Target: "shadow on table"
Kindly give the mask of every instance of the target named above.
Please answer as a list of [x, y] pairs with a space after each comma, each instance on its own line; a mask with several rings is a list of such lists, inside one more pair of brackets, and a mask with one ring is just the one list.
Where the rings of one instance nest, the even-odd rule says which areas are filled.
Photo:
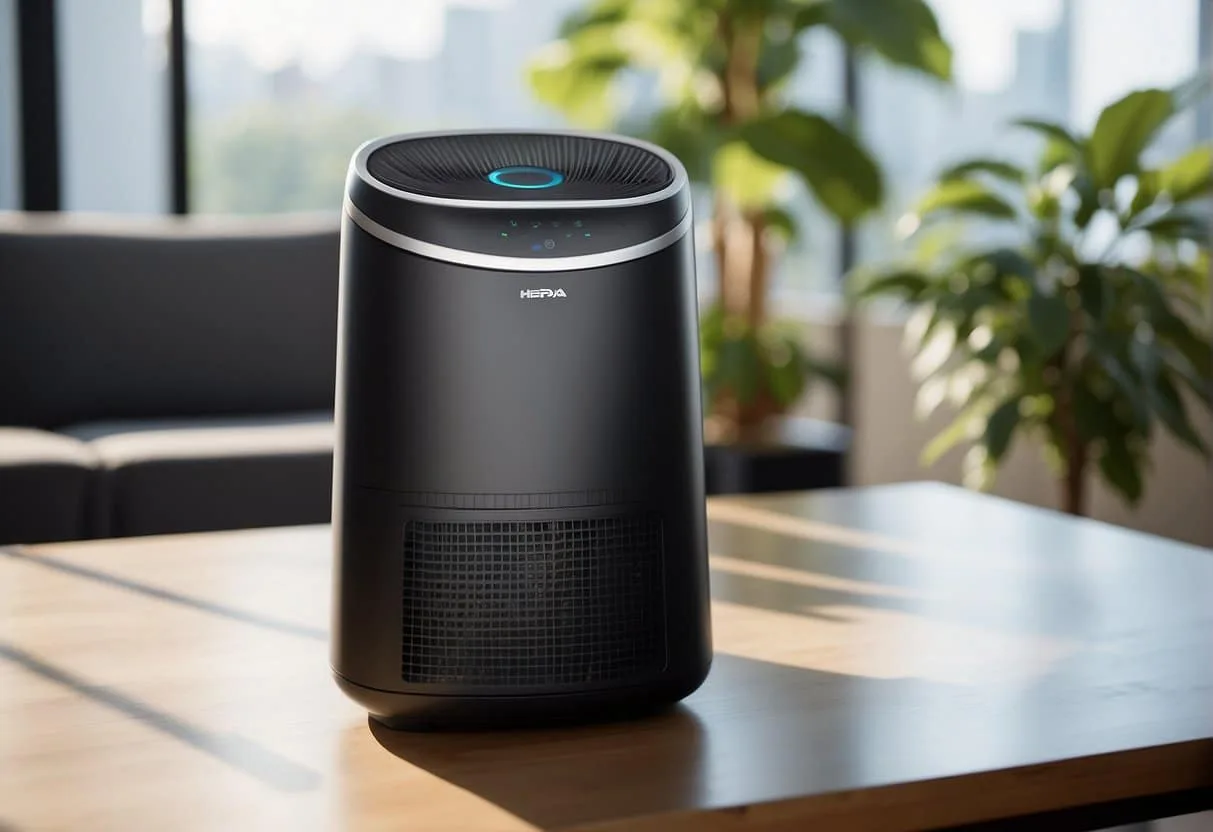
[[[315, 790], [323, 780], [320, 773], [301, 765], [257, 742], [237, 734], [213, 730], [195, 722], [188, 721], [110, 686], [93, 683], [71, 670], [45, 661], [4, 641], [0, 641], [0, 659], [85, 698], [92, 702], [185, 744], [279, 791], [288, 792], [303, 792]], [[7, 832], [1, 820], [0, 832]]]
[[[738, 805], [806, 793], [833, 791], [853, 783], [867, 756], [863, 742], [855, 744], [855, 720], [842, 716], [849, 703], [868, 698], [870, 690], [901, 689], [905, 682], [865, 679], [718, 654], [708, 681], [698, 694], [666, 712], [640, 720], [576, 727], [467, 733], [413, 733], [392, 730], [370, 720], [371, 735], [388, 752], [541, 828], [590, 824], [685, 810]], [[801, 721], [806, 697], [823, 703], [820, 723], [793, 727], [791, 720]]]
[[[712, 595], [715, 600], [827, 621], [839, 621], [839, 609], [853, 608], [900, 613], [1018, 636], [1031, 635], [1068, 636], [1082, 627], [1091, 592], [1090, 572], [1077, 558], [1053, 556], [1072, 543], [1077, 548], [1082, 533], [1094, 534], [1102, 530], [1056, 528], [1055, 520], [1018, 531], [1018, 537], [1002, 540], [996, 532], [969, 527], [980, 521], [947, 516], [935, 540], [920, 528], [899, 538], [888, 532], [868, 532], [855, 516], [832, 523], [827, 516], [800, 517], [762, 510], [756, 518], [709, 518], [709, 536], [712, 557]], [[954, 553], [967, 540], [981, 541], [992, 538], [998, 542], [988, 553], [976, 546], [971, 557]], [[1100, 547], [1101, 554], [1119, 543], [1121, 556], [1133, 542], [1100, 539], [1083, 545]], [[928, 518], [940, 514], [927, 502], [916, 507]], [[762, 525], [769, 517], [781, 517], [788, 527]], [[946, 555], [933, 558], [936, 549]]]
[[554, 729], [450, 734], [425, 734], [394, 731], [370, 719], [371, 732], [377, 742], [390, 753], [488, 801], [540, 828], [652, 813], [701, 802], [703, 786], [703, 726], [697, 715], [682, 705], [665, 712], [633, 721]]

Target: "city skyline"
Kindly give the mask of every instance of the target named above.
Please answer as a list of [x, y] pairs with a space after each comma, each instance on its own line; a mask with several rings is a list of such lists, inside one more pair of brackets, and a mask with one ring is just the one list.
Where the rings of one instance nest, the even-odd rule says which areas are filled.
[[[373, 53], [400, 60], [426, 60], [442, 53], [451, 41], [447, 28], [449, 21], [479, 14], [499, 20], [513, 19], [525, 24], [497, 37], [506, 46], [512, 38], [540, 42], [555, 36], [551, 9], [571, 11], [585, 4], [582, 0], [514, 0], [411, 0], [405, 7], [396, 0], [294, 0], [287, 14], [280, 0], [195, 0], [187, 5], [189, 40], [201, 46], [235, 46], [262, 72], [297, 65], [305, 75], [323, 77], [357, 54]], [[1197, 4], [1191, 0], [1076, 0], [1074, 13], [1081, 25], [1074, 27], [1072, 48], [1076, 54], [1072, 118], [1079, 123], [1087, 123], [1116, 92], [1136, 86], [1173, 83], [1196, 65]], [[944, 32], [954, 46], [956, 86], [976, 92], [991, 92], [1004, 88], [1015, 74], [1016, 45], [1021, 34], [1053, 29], [1061, 17], [1064, 0], [1015, 0], [975, 3], [970, 0], [930, 0]], [[159, 30], [165, 4], [157, 0], [144, 0], [146, 27]], [[1168, 44], [1166, 49], [1140, 48]]]
[[[889, 198], [885, 210], [865, 224], [860, 239], [862, 256], [879, 258], [891, 255], [897, 247], [896, 219], [942, 167], [961, 157], [992, 154], [1026, 161], [1038, 141], [1030, 135], [1004, 128], [1011, 119], [1028, 115], [1072, 124], [1095, 105], [1081, 96], [1089, 87], [1090, 32], [1083, 17], [1091, 14], [1090, 0], [1030, 0], [983, 5], [987, 16], [974, 15], [969, 0], [934, 0], [942, 25], [955, 46], [957, 84], [950, 88], [876, 60], [863, 62], [860, 80], [862, 136], [884, 168]], [[512, 126], [561, 126], [563, 119], [537, 101], [525, 84], [522, 67], [533, 52], [555, 36], [563, 15], [583, 5], [582, 0], [531, 0], [523, 17], [509, 0], [476, 3], [454, 2], [430, 3], [441, 12], [437, 47], [402, 56], [378, 49], [352, 49], [337, 63], [308, 65], [301, 54], [269, 71], [234, 42], [191, 42], [191, 107], [201, 122], [217, 123], [251, 105], [301, 109], [313, 125], [323, 110], [364, 112], [382, 119], [383, 131]], [[806, 194], [797, 194], [790, 207], [801, 220], [802, 233], [783, 258], [782, 276], [799, 285], [823, 286], [837, 276], [832, 223]], [[787, 95], [792, 101], [836, 115], [841, 112], [842, 50], [830, 32], [808, 34], [804, 47], [809, 57], [789, 81]], [[1140, 51], [1138, 63], [1149, 66], [1143, 78], [1174, 82], [1195, 67], [1195, 37], [1188, 48], [1156, 43]], [[1114, 45], [1118, 17], [1111, 15], [1108, 44]], [[1161, 28], [1181, 28], [1187, 18], [1180, 14]], [[1168, 5], [1195, 7], [1191, 0], [1161, 0]], [[1109, 0], [1126, 7], [1150, 0]], [[989, 54], [993, 60], [974, 64], [973, 55]], [[230, 0], [194, 0], [200, 7]], [[1107, 97], [1123, 94], [1127, 87], [1111, 90]], [[636, 106], [654, 106], [650, 95]]]

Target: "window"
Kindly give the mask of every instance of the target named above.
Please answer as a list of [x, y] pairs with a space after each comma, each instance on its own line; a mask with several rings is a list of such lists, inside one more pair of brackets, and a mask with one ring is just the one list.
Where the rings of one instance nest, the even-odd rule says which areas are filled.
[[564, 15], [581, 5], [580, 0], [530, 0], [463, 2], [371, 0], [298, 0], [287, 17], [276, 0], [188, 0], [187, 19], [192, 211], [255, 213], [339, 209], [348, 158], [360, 142], [382, 134], [415, 130], [507, 126], [557, 126], [560, 119], [533, 100], [522, 74], [525, 61], [542, 44], [553, 38]]
[[[359, 143], [376, 135], [413, 130], [488, 127], [560, 127], [563, 119], [534, 100], [524, 78], [524, 64], [544, 44], [555, 38], [562, 18], [585, 5], [583, 0], [418, 0], [405, 4], [383, 0], [305, 0], [294, 5], [288, 22], [276, 0], [188, 0], [187, 5], [191, 211], [257, 213], [338, 209], [349, 156]], [[778, 262], [774, 289], [786, 293], [833, 291], [840, 270], [836, 226], [803, 192], [793, 195], [793, 209], [801, 219], [799, 234]], [[841, 43], [829, 33], [813, 34], [805, 40], [806, 58], [789, 85], [789, 96], [799, 104], [837, 114], [843, 109], [842, 82], [844, 58]], [[703, 282], [710, 288], [714, 276], [705, 272]], [[702, 270], [710, 272], [710, 258], [703, 257]], [[638, 97], [636, 108], [643, 111], [644, 96]]]
[[15, 0], [0, 0], [0, 210], [11, 210], [20, 207], [21, 200], [18, 173], [19, 168], [18, 97], [16, 22]]
[[168, 0], [58, 0], [56, 26], [59, 83], [62, 206], [65, 210], [140, 213], [158, 213], [167, 210], [168, 203], [166, 37], [169, 14]]
[[[786, 303], [800, 298], [812, 301], [812, 296], [836, 294], [842, 267], [838, 223], [818, 206], [797, 179], [792, 185], [797, 189], [788, 208], [799, 221], [797, 235], [776, 262], [772, 283], [772, 291]], [[801, 41], [803, 58], [787, 88], [788, 99], [795, 106], [820, 112], [832, 118], [841, 117], [845, 109], [844, 88], [845, 52], [842, 42], [830, 31], [809, 32]]]
[[[900, 244], [896, 222], [939, 171], [949, 164], [971, 156], [999, 156], [1015, 161], [1030, 161], [1038, 146], [1035, 136], [1006, 126], [1014, 118], [1027, 117], [1056, 121], [1082, 131], [1089, 130], [1102, 107], [1133, 89], [1146, 86], [1171, 86], [1194, 75], [1199, 64], [1200, 0], [954, 0], [932, 0], [932, 4], [955, 53], [955, 86], [949, 89], [875, 63], [861, 68], [860, 123], [866, 142], [883, 164], [889, 198], [885, 211], [863, 228], [860, 237], [861, 260], [886, 260], [898, 254]], [[1198, 117], [1194, 112], [1176, 122], [1171, 132], [1162, 137], [1160, 151], [1168, 154], [1195, 141]]]
[[[555, 37], [561, 20], [589, 0], [247, 0], [186, 0], [189, 209], [196, 212], [257, 213], [339, 209], [347, 162], [354, 148], [369, 137], [403, 131], [489, 127], [559, 127], [562, 117], [535, 101], [524, 79], [524, 65], [539, 47]], [[1210, 1], [1203, 0], [930, 0], [956, 52], [956, 85], [948, 88], [877, 60], [862, 60], [859, 70], [859, 127], [886, 172], [887, 209], [859, 229], [860, 260], [887, 259], [901, 250], [896, 221], [937, 172], [949, 162], [978, 153], [1022, 160], [1035, 150], [1035, 137], [1004, 127], [1015, 116], [1040, 116], [1087, 130], [1101, 106], [1135, 86], [1175, 83], [1195, 72]], [[166, 53], [170, 0], [61, 0], [56, 4], [63, 208], [78, 210], [161, 212], [170, 207], [169, 94]], [[779, 301], [792, 304], [836, 291], [842, 267], [838, 226], [802, 191], [790, 194], [801, 232], [776, 261], [772, 287]], [[0, 208], [20, 203], [16, 49], [14, 0], [0, 0]], [[844, 48], [830, 32], [812, 31], [803, 42], [804, 60], [787, 87], [791, 102], [840, 116], [844, 109]], [[1165, 141], [1177, 147], [1208, 133], [1208, 107], [1175, 126]], [[709, 256], [701, 259], [702, 282], [710, 289], [713, 281]]]

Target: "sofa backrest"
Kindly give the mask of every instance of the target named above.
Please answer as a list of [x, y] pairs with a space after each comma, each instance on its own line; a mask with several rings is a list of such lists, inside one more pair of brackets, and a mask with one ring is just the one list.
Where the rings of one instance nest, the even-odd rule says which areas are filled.
[[282, 412], [331, 408], [334, 388], [338, 259], [337, 217], [250, 219], [173, 218], [121, 219], [108, 217], [0, 214], [0, 424], [54, 428], [93, 420]]

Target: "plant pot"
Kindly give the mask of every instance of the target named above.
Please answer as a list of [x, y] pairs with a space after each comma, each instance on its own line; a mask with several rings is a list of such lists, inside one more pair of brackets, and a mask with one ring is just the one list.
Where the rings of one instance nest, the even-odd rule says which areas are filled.
[[766, 419], [761, 427], [752, 427], [746, 438], [727, 441], [705, 438], [705, 476], [708, 494], [732, 494], [805, 490], [840, 487], [846, 484], [846, 456], [850, 448], [851, 430], [841, 425], [800, 417], [773, 415]]

